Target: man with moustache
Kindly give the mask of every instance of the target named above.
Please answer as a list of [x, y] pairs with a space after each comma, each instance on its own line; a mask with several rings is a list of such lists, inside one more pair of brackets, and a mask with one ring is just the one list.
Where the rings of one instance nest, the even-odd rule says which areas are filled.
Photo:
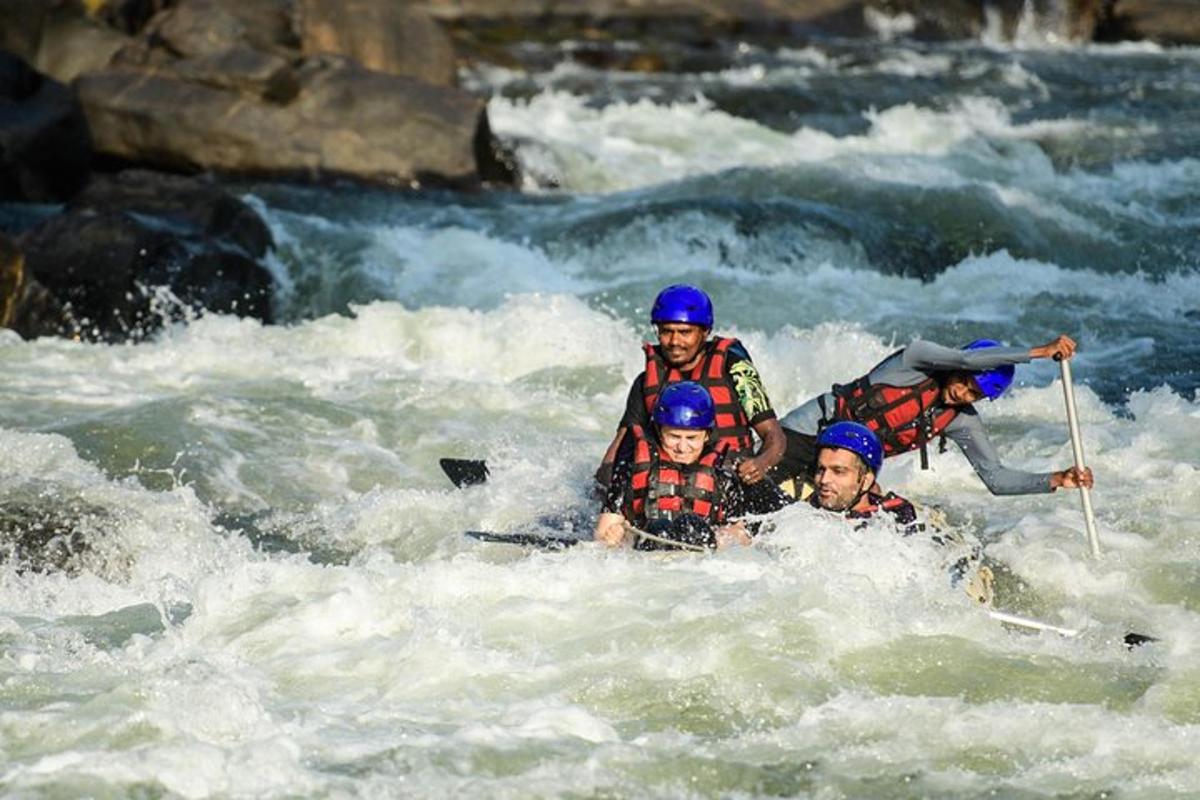
[[908, 535], [921, 529], [912, 503], [892, 492], [882, 493], [876, 481], [884, 460], [882, 445], [872, 431], [859, 423], [843, 421], [827, 426], [816, 440], [817, 456], [809, 501], [813, 506], [843, 514], [849, 519], [868, 519], [881, 511], [888, 513], [903, 534]]
[[[911, 502], [893, 492], [883, 493], [876, 482], [885, 458], [882, 443], [869, 428], [856, 422], [840, 421], [825, 427], [816, 440], [817, 456], [812, 484], [802, 487], [812, 493], [806, 499], [815, 507], [841, 514], [861, 528], [879, 513], [884, 511], [901, 536], [907, 536], [927, 530], [925, 523], [918, 521], [916, 510]], [[980, 563], [980, 552], [976, 550], [956, 558], [948, 565], [952, 585], [960, 585], [970, 598], [981, 605], [990, 606], [994, 596], [994, 576], [990, 568]], [[963, 541], [952, 532], [939, 531], [934, 523], [930, 529], [933, 541], [941, 546]]]
[[[685, 380], [696, 382], [709, 392], [715, 406], [714, 443], [725, 447], [727, 463], [735, 463], [737, 477], [747, 485], [759, 483], [785, 452], [786, 439], [758, 373], [742, 343], [735, 338], [709, 337], [714, 322], [713, 305], [707, 294], [695, 286], [680, 284], [664, 288], [655, 299], [650, 316], [657, 333], [658, 344], [645, 343], [646, 369], [634, 381], [628, 395], [625, 413], [596, 473], [597, 481], [607, 487], [611, 481], [613, 464], [624, 437], [635, 426], [646, 429], [659, 394], [669, 386]], [[753, 433], [762, 441], [762, 448], [755, 455]]]

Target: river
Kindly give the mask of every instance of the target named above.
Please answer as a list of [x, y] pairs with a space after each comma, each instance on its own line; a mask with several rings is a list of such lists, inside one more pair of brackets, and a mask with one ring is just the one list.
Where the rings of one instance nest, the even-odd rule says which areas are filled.
[[[652, 74], [594, 71], [549, 48], [533, 70], [473, 67], [463, 79], [490, 95], [491, 125], [524, 166], [522, 191], [390, 193], [347, 187], [236, 184], [275, 233], [278, 326], [209, 315], [132, 346], [0, 335], [0, 498], [63, 523], [68, 569], [38, 571], [0, 563], [0, 794], [17, 797], [616, 797], [1153, 798], [1200, 796], [1200, 490], [1200, 50], [1134, 45], [1067, 47], [1050, 42], [925, 44], [884, 40], [816, 42], [786, 50], [731, 45], [720, 69]], [[916, 335], [953, 345], [983, 336], [1034, 346], [1066, 331], [1081, 343], [1073, 368], [1103, 555], [1090, 559], [1077, 493], [991, 498], [958, 452], [889, 461], [883, 483], [937, 508], [996, 565], [1002, 607], [1082, 630], [1076, 638], [1021, 633], [989, 619], [949, 582], [938, 547], [793, 507], [753, 546], [706, 556], [603, 552], [590, 544], [555, 553], [471, 541], [460, 531], [528, 528], [547, 510], [588, 507], [588, 483], [639, 370], [649, 306], [659, 287], [684, 280], [704, 286], [715, 299], [718, 330], [744, 340], [781, 415], [835, 381], [849, 380]], [[1072, 461], [1056, 364], [1020, 366], [1013, 392], [979, 409], [1005, 462], [1031, 470], [1061, 469]], [[441, 456], [488, 459], [486, 485], [456, 491], [436, 465]], [[1129, 630], [1160, 639], [1130, 652], [1120, 641]]]

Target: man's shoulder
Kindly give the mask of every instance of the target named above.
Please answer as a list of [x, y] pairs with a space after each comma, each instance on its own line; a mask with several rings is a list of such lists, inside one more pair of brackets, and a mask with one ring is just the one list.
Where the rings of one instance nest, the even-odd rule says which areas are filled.
[[722, 341], [728, 342], [725, 350], [727, 358], [727, 366], [731, 366], [735, 363], [741, 361], [752, 362], [749, 352], [743, 343], [738, 339], [734, 337], [715, 337], [711, 342], [713, 346]]

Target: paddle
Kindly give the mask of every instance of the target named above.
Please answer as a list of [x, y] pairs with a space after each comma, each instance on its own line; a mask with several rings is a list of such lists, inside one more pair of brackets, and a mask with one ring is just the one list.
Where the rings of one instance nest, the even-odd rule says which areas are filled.
[[485, 461], [447, 458], [441, 458], [439, 462], [440, 467], [449, 479], [459, 488], [482, 484], [486, 482], [489, 472]]
[[[568, 548], [587, 540], [575, 538], [527, 533], [503, 533], [468, 530], [463, 534], [482, 542], [511, 544], [549, 550], [560, 550]], [[439, 460], [440, 467], [457, 488], [461, 488], [486, 482], [489, 472], [485, 461], [444, 458]], [[1042, 632], [1053, 632], [1068, 638], [1076, 637], [1081, 631], [1051, 624], [1001, 611], [988, 610], [989, 617], [1014, 626]], [[705, 552], [707, 548], [676, 541], [638, 531], [642, 539], [678, 549]], [[1124, 645], [1131, 650], [1144, 644], [1160, 641], [1157, 637], [1129, 631], [1123, 638]], [[1083, 462], [1081, 449], [1077, 457], [1077, 464]], [[1068, 370], [1064, 385], [1070, 380]], [[1069, 417], [1073, 419], [1073, 411], [1068, 411]], [[1068, 407], [1073, 407], [1073, 395]]]
[[484, 531], [469, 530], [464, 532], [466, 536], [483, 542], [514, 544], [524, 546], [531, 546], [548, 550], [559, 550], [574, 546], [584, 540], [574, 538], [526, 533], [499, 533]]
[[[1078, 471], [1082, 472], [1084, 468], [1084, 457], [1077, 416], [1072, 377], [1069, 359], [1056, 357], [1060, 364], [1066, 409], [1075, 465]], [[1095, 525], [1089, 490], [1085, 485], [1079, 487], [1085, 521], [1086, 530], [1093, 558], [1099, 558], [1101, 554], [1098, 535]]]

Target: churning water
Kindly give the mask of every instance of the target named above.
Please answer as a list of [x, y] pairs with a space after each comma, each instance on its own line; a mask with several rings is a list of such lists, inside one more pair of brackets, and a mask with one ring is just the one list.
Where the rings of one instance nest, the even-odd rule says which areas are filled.
[[[1027, 49], [833, 42], [792, 50], [736, 49], [721, 72], [653, 75], [601, 73], [562, 64], [532, 73], [480, 69], [468, 81], [493, 93], [491, 120], [525, 166], [525, 192], [464, 195], [256, 185], [240, 188], [276, 233], [279, 327], [211, 315], [135, 347], [0, 338], [0, 501], [9, 556], [0, 569], [0, 791], [18, 797], [1029, 797], [1186, 797], [1200, 795], [1200, 489], [1200, 209], [1200, 51], [1139, 47]], [[919, 335], [953, 345], [984, 335], [1033, 346], [1067, 331], [1082, 343], [1074, 370], [1104, 557], [1089, 560], [1077, 493], [992, 499], [956, 451], [935, 457], [928, 473], [907, 458], [888, 463], [884, 483], [945, 512], [997, 564], [1000, 606], [1084, 630], [1076, 639], [1018, 633], [989, 619], [949, 583], [937, 547], [790, 508], [754, 547], [707, 556], [664, 556], [581, 547], [554, 554], [468, 541], [461, 530], [527, 527], [548, 510], [588, 506], [588, 482], [638, 371], [648, 303], [663, 284], [698, 282], [716, 298], [719, 330], [745, 340], [781, 413]], [[980, 410], [1006, 462], [1034, 470], [1065, 468], [1071, 458], [1056, 367], [1042, 362], [1019, 368], [1016, 391]], [[439, 456], [488, 458], [493, 476], [485, 486], [455, 491], [437, 469]], [[1161, 638], [1130, 653], [1120, 643], [1131, 629]]]

